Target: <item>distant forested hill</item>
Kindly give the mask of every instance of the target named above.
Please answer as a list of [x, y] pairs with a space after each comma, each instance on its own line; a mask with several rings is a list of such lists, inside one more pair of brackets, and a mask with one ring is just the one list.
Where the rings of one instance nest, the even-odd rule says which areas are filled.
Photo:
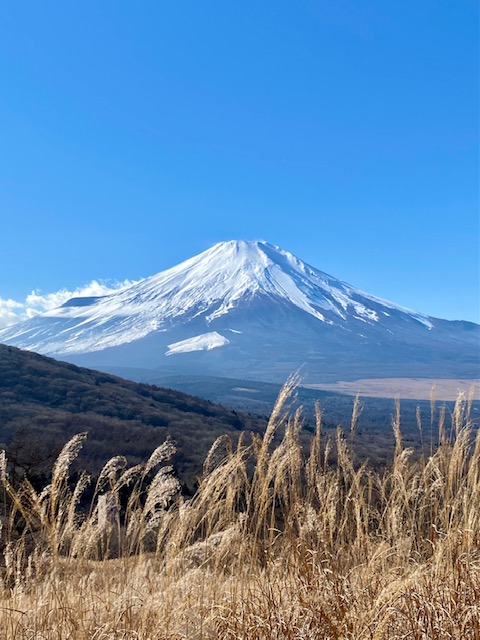
[[34, 471], [50, 465], [58, 449], [75, 433], [87, 431], [88, 437], [78, 463], [95, 473], [113, 455], [126, 455], [130, 464], [145, 460], [155, 448], [170, 435], [177, 445], [177, 453], [173, 462], [181, 478], [190, 485], [200, 472], [205, 455], [215, 438], [225, 433], [235, 434], [242, 430], [262, 431], [266, 423], [259, 417], [224, 408], [209, 401], [187, 395], [181, 392], [127, 381], [115, 376], [83, 368], [8, 346], [0, 345], [0, 448], [6, 448], [10, 458], [15, 457], [20, 468]]

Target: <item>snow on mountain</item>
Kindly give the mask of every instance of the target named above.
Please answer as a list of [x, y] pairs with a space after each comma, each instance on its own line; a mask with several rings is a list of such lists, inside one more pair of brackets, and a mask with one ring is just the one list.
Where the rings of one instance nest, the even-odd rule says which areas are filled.
[[178, 353], [186, 353], [195, 351], [210, 350], [223, 346], [229, 343], [228, 339], [216, 332], [207, 333], [174, 343], [168, 345], [168, 350], [165, 355], [169, 356]]
[[344, 360], [358, 358], [380, 364], [390, 348], [396, 359], [401, 357], [428, 360], [438, 347], [438, 339], [454, 361], [458, 349], [470, 348], [476, 339], [468, 328], [432, 318], [370, 295], [307, 264], [288, 252], [266, 242], [229, 241], [220, 243], [180, 264], [106, 296], [71, 299], [61, 306], [32, 319], [0, 331], [0, 341], [50, 355], [69, 357], [80, 354], [96, 354], [95, 363], [115, 361], [129, 366], [161, 366], [165, 354], [170, 364], [178, 357], [184, 362], [186, 356], [205, 359], [205, 352], [225, 353], [225, 362], [214, 356], [215, 366], [228, 371], [235, 361], [244, 373], [253, 359], [259, 369], [266, 366], [266, 360], [284, 362], [284, 370], [310, 359], [318, 367], [333, 357]]

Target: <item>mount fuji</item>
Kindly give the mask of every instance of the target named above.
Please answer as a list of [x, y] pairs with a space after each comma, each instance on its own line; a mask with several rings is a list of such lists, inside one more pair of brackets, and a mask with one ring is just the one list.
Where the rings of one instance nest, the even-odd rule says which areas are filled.
[[474, 323], [442, 320], [409, 310], [371, 295], [326, 274], [300, 260], [292, 254], [266, 242], [229, 241], [217, 244], [208, 250], [173, 267], [107, 296], [71, 299], [60, 307], [0, 331], [0, 342], [63, 359], [82, 365], [107, 370], [122, 368], [157, 370], [163, 372], [214, 375], [280, 381], [300, 367], [306, 381], [398, 376], [478, 378], [480, 326]]

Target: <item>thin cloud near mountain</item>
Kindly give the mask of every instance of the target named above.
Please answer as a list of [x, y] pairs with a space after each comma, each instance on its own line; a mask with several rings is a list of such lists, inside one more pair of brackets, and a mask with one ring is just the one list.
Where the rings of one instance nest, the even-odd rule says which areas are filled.
[[26, 296], [24, 300], [19, 300], [0, 298], [0, 329], [32, 318], [51, 309], [58, 307], [73, 297], [102, 296], [117, 292], [130, 286], [137, 282], [127, 279], [121, 282], [113, 281], [94, 280], [71, 291], [65, 288], [59, 290], [55, 292], [45, 293], [38, 289], [33, 291]]

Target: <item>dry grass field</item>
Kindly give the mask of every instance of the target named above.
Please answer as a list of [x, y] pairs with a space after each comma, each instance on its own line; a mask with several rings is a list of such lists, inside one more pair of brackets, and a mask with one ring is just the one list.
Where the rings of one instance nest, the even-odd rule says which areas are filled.
[[469, 414], [469, 401], [461, 394], [451, 417], [432, 405], [432, 416], [439, 442], [437, 449], [414, 463], [402, 443], [400, 411], [392, 418], [397, 450], [391, 467], [380, 472], [354, 462], [356, 407], [348, 434], [338, 431], [333, 441], [323, 441], [320, 409], [309, 452], [300, 445], [301, 415], [285, 418], [282, 405], [292, 388], [285, 386], [263, 437], [245, 435], [234, 445], [227, 437], [218, 439], [207, 457], [198, 492], [189, 500], [179, 497], [179, 484], [166, 464], [174, 448], [169, 442], [160, 446], [145, 464], [128, 469], [120, 456], [107, 462], [86, 505], [82, 498], [90, 480], [83, 474], [73, 484], [68, 470], [84, 441], [82, 433], [66, 444], [55, 464], [49, 486], [38, 492], [26, 481], [18, 486], [7, 474], [8, 464], [3, 456], [0, 471], [3, 516], [0, 609], [0, 638], [7, 640], [113, 639], [194, 640], [219, 638], [244, 640], [343, 639], [480, 640], [480, 435], [474, 433]]

